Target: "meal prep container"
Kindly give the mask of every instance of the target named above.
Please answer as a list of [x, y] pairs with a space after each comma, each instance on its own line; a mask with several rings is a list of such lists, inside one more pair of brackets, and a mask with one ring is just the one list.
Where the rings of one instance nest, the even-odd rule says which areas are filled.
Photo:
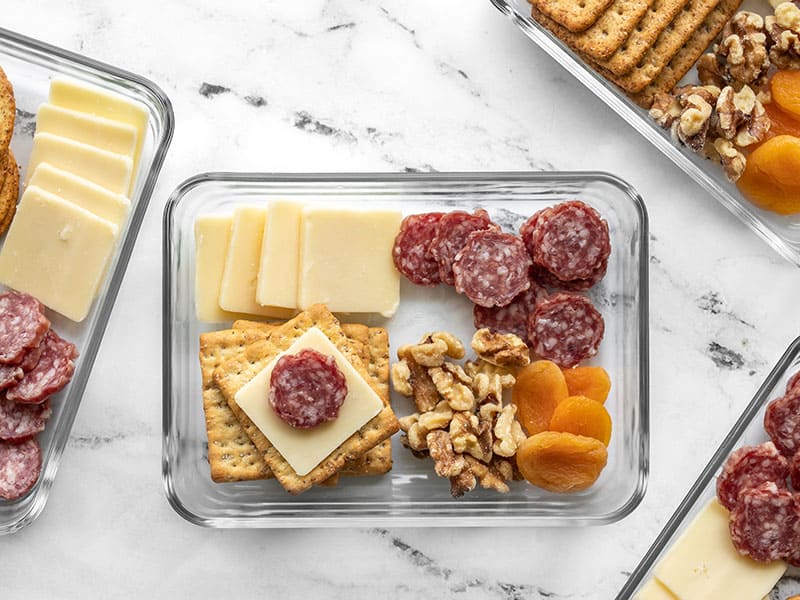
[[[768, 376], [702, 472], [697, 480], [658, 536], [617, 596], [617, 600], [628, 600], [652, 577], [654, 567], [698, 513], [716, 494], [716, 479], [731, 452], [745, 445], [757, 445], [769, 440], [763, 425], [765, 410], [770, 401], [784, 395], [786, 386], [792, 375], [800, 370], [800, 338], [797, 338], [789, 347]], [[800, 594], [800, 569], [791, 568], [776, 587], [774, 598], [785, 598], [793, 594]]]
[[[509, 17], [524, 33], [619, 115], [624, 120], [642, 135], [783, 256], [800, 267], [800, 214], [784, 216], [760, 209], [745, 198], [732, 183], [727, 180], [720, 165], [713, 163], [672, 140], [669, 131], [659, 127], [646, 111], [638, 106], [617, 87], [598, 74], [567, 46], [534, 20], [531, 16], [531, 6], [527, 0], [491, 0], [492, 4]], [[767, 3], [751, 8], [757, 12], [764, 13]], [[690, 76], [696, 80], [693, 69]]]
[[[164, 213], [163, 352], [163, 475], [168, 501], [181, 516], [195, 524], [212, 527], [467, 526], [572, 525], [609, 523], [625, 517], [638, 505], [644, 493], [648, 472], [648, 237], [646, 209], [640, 197], [629, 185], [605, 173], [410, 174], [296, 175], [210, 173], [199, 175], [181, 184], [169, 200]], [[200, 333], [230, 327], [229, 323], [207, 324], [196, 321], [194, 300], [195, 270], [194, 222], [197, 215], [232, 212], [235, 206], [284, 199], [339, 206], [399, 209], [404, 214], [483, 207], [503, 229], [516, 232], [526, 218], [541, 208], [576, 197], [595, 207], [609, 223], [612, 248], [607, 276], [590, 294], [604, 316], [607, 330], [599, 354], [592, 362], [608, 369], [613, 389], [606, 405], [612, 416], [614, 430], [609, 448], [609, 464], [591, 489], [575, 494], [551, 494], [523, 482], [512, 482], [508, 495], [478, 488], [459, 499], [451, 498], [448, 480], [435, 476], [432, 461], [417, 459], [393, 436], [393, 470], [383, 476], [341, 478], [335, 488], [316, 487], [298, 496], [290, 496], [275, 480], [219, 484], [210, 480], [198, 354]], [[390, 320], [371, 315], [366, 324], [388, 327], [392, 363], [399, 345], [417, 342], [424, 333], [440, 329], [453, 332], [468, 345], [473, 334], [471, 303], [448, 286], [421, 288], [403, 279], [399, 312]], [[415, 412], [411, 400], [393, 393], [392, 405], [399, 417]]]
[[27, 159], [31, 152], [37, 108], [48, 98], [50, 80], [57, 76], [65, 76], [103, 88], [142, 103], [149, 112], [149, 128], [142, 152], [128, 219], [120, 233], [117, 247], [104, 282], [87, 318], [82, 323], [75, 323], [49, 310], [47, 315], [56, 331], [77, 346], [80, 356], [75, 362], [76, 368], [70, 384], [51, 400], [53, 413], [45, 431], [37, 436], [42, 448], [43, 463], [41, 476], [33, 489], [25, 496], [14, 501], [0, 500], [0, 534], [12, 533], [31, 523], [43, 510], [75, 417], [138, 233], [173, 133], [174, 119], [170, 101], [156, 85], [142, 77], [0, 28], [0, 64], [14, 87], [17, 112], [16, 125], [11, 145], [21, 169], [21, 182], [25, 176]]

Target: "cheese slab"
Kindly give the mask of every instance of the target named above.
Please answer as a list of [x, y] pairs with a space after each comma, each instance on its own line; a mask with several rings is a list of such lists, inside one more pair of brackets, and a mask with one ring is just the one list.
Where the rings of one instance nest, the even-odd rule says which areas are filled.
[[111, 222], [120, 227], [127, 217], [130, 207], [130, 202], [127, 197], [121, 194], [116, 194], [88, 180], [53, 166], [45, 162], [38, 165], [29, 180], [28, 185], [39, 187], [81, 207], [101, 218]]
[[[318, 327], [312, 327], [295, 341], [288, 349], [281, 353], [236, 393], [235, 400], [238, 405], [291, 466], [300, 477], [308, 473], [343, 442], [383, 409], [383, 401], [336, 347]], [[305, 430], [292, 427], [280, 419], [268, 403], [269, 385], [272, 370], [282, 355], [295, 353], [308, 348], [333, 357], [345, 378], [348, 391], [336, 420]]]
[[135, 150], [132, 158], [133, 162], [132, 169], [133, 174], [129, 188], [124, 192], [130, 196], [136, 176], [148, 125], [148, 111], [141, 103], [112, 92], [74, 80], [65, 78], [56, 78], [51, 81], [49, 96], [49, 102], [54, 105], [116, 121], [132, 126], [136, 131], [137, 137]]
[[300, 276], [298, 298], [299, 308], [304, 309], [316, 303], [326, 304], [332, 312], [375, 312], [390, 318], [399, 307], [400, 276], [392, 261], [392, 247], [402, 219], [401, 212], [393, 210], [354, 210], [308, 206], [303, 210], [303, 227], [300, 264]]
[[23, 195], [13, 222], [0, 253], [0, 282], [20, 291], [31, 294], [51, 309], [76, 322], [85, 319], [105, 273], [114, 248], [118, 229], [115, 225], [38, 187], [29, 186]]
[[779, 561], [768, 563], [759, 563], [739, 554], [730, 540], [728, 511], [713, 498], [702, 510], [654, 568], [654, 575], [669, 591], [682, 600], [705, 600], [711, 598], [735, 598], [739, 600], [759, 600], [769, 593], [788, 568], [785, 562]]
[[256, 299], [260, 304], [280, 307], [297, 308], [297, 298], [300, 234], [302, 207], [300, 203], [288, 201], [272, 201], [270, 205], [263, 236]]
[[259, 315], [284, 319], [293, 316], [294, 310], [260, 305], [256, 300], [256, 292], [261, 254], [261, 248], [268, 209], [264, 206], [242, 206], [236, 208], [233, 214], [230, 237], [219, 297], [219, 305], [225, 311]]
[[650, 579], [635, 595], [633, 600], [679, 600], [678, 597], [673, 594], [661, 583], [655, 579]]
[[129, 157], [99, 149], [84, 143], [48, 133], [37, 133], [34, 137], [33, 147], [27, 169], [26, 186], [39, 164], [46, 163], [86, 179], [114, 193], [127, 195], [132, 176], [132, 161]]
[[135, 128], [128, 124], [57, 106], [44, 102], [37, 111], [36, 132], [54, 134], [87, 144], [104, 150], [133, 158], [137, 145], [137, 132]]

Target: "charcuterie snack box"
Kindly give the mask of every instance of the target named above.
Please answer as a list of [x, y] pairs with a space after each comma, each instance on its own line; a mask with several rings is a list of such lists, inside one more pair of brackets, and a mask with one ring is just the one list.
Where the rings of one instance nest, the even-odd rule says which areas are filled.
[[258, 527], [578, 525], [612, 523], [633, 511], [643, 496], [648, 475], [648, 359], [647, 214], [640, 196], [624, 182], [605, 173], [285, 174], [207, 173], [191, 178], [175, 189], [164, 211], [163, 360], [163, 474], [168, 502], [187, 521], [208, 527]]
[[0, 28], [0, 161], [2, 165], [0, 200], [0, 534], [12, 533], [31, 523], [43, 510], [143, 219], [172, 136], [173, 116], [169, 100], [157, 86], [141, 77]]
[[751, 599], [796, 597], [800, 592], [798, 583], [800, 519], [800, 425], [797, 421], [798, 377], [800, 370], [800, 339], [796, 339], [784, 353], [758, 390], [617, 596], [618, 600], [721, 598]]

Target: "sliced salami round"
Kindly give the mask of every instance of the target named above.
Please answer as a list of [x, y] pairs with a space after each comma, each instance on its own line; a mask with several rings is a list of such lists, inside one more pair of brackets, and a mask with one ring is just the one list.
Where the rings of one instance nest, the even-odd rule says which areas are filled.
[[772, 442], [767, 442], [757, 446], [745, 446], [738, 449], [731, 454], [727, 460], [717, 481], [717, 496], [720, 503], [731, 512], [737, 505], [743, 492], [769, 482], [775, 483], [778, 488], [787, 489], [786, 480], [790, 472], [788, 460], [780, 453]]
[[42, 354], [35, 368], [26, 374], [18, 384], [7, 391], [8, 399], [18, 402], [36, 404], [43, 402], [50, 396], [56, 393], [69, 383], [74, 371], [73, 359], [77, 357], [77, 351], [73, 344], [63, 339], [52, 330], [48, 330], [43, 343]]
[[26, 351], [39, 345], [50, 326], [49, 320], [45, 317], [43, 307], [39, 301], [29, 295], [11, 291], [0, 295], [0, 364], [19, 364], [24, 358]]
[[528, 322], [527, 335], [532, 351], [541, 358], [551, 360], [563, 368], [570, 368], [595, 355], [604, 336], [604, 319], [588, 298], [567, 291], [550, 296], [538, 305]]
[[757, 487], [744, 491], [735, 509], [731, 512], [729, 524], [732, 541], [739, 553], [760, 562], [769, 562], [787, 557], [794, 553], [800, 543], [800, 508], [796, 497], [789, 491], [778, 488], [774, 482], [767, 482]]
[[800, 394], [788, 394], [769, 403], [765, 412], [764, 427], [774, 444], [783, 455], [791, 459], [800, 448]]
[[271, 374], [268, 401], [279, 417], [293, 427], [306, 429], [337, 418], [348, 392], [345, 377], [338, 367], [334, 358], [320, 353], [312, 349], [305, 349], [295, 354], [285, 355], [278, 360]]
[[530, 287], [516, 297], [506, 306], [489, 308], [475, 305], [473, 311], [473, 321], [476, 329], [488, 328], [494, 332], [505, 333], [513, 333], [525, 341], [527, 337], [527, 326], [528, 320], [538, 304], [548, 296], [547, 290], [532, 280]]
[[786, 394], [788, 395], [793, 393], [800, 392], [800, 370], [794, 374], [787, 384], [786, 389]]
[[394, 242], [392, 253], [394, 263], [399, 272], [417, 285], [434, 286], [440, 283], [439, 264], [431, 250], [432, 244], [437, 235], [443, 214], [439, 212], [410, 215], [404, 218]]
[[455, 280], [452, 266], [457, 254], [464, 246], [469, 235], [474, 231], [487, 230], [500, 231], [499, 227], [491, 221], [487, 212], [482, 209], [477, 209], [473, 215], [463, 211], [455, 211], [445, 214], [441, 219], [437, 234], [432, 243], [431, 248], [432, 254], [438, 263], [441, 281], [449, 285], [454, 285]]
[[464, 246], [457, 254], [453, 264], [456, 291], [464, 294], [476, 305], [485, 307], [506, 306], [516, 297], [530, 287], [529, 271], [531, 260], [521, 239], [514, 235], [498, 231], [483, 230], [470, 233]]
[[26, 404], [14, 402], [0, 395], [0, 440], [11, 441], [20, 441], [44, 431], [46, 424], [52, 413], [49, 401], [39, 404]]
[[23, 496], [34, 486], [40, 475], [42, 462], [41, 449], [36, 439], [29, 439], [21, 443], [6, 442], [0, 441], [0, 498], [7, 500], [14, 500]]

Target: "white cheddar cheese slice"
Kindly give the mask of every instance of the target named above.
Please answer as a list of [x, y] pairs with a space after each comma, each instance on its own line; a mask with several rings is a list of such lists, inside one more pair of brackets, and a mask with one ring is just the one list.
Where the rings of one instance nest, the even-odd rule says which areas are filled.
[[759, 563], [741, 555], [737, 552], [730, 539], [728, 511], [714, 499], [702, 510], [654, 568], [654, 576], [680, 600], [699, 600], [716, 599], [759, 600], [769, 593], [787, 569], [786, 563], [779, 561], [768, 563]]
[[256, 291], [261, 254], [261, 247], [267, 215], [267, 208], [262, 206], [244, 206], [236, 208], [234, 212], [224, 271], [220, 289], [219, 304], [222, 309], [227, 311], [281, 318], [289, 318], [295, 313], [291, 309], [263, 306], [256, 301]]
[[137, 144], [137, 132], [135, 128], [128, 124], [65, 108], [46, 103], [40, 106], [37, 114], [36, 133], [49, 133], [82, 142], [100, 149], [119, 154], [133, 158]]
[[[292, 467], [300, 477], [308, 473], [348, 438], [382, 410], [382, 401], [363, 378], [320, 329], [312, 327], [292, 344], [290, 348], [281, 353], [238, 392], [235, 397], [236, 402]], [[295, 354], [307, 347], [334, 358], [338, 367], [345, 376], [347, 388], [347, 395], [336, 419], [309, 429], [297, 429], [284, 422], [269, 405], [268, 399], [270, 379], [274, 366], [279, 358], [286, 354]]]
[[13, 288], [33, 295], [48, 307], [78, 323], [86, 317], [106, 271], [108, 263], [114, 249], [118, 229], [114, 224], [102, 219], [79, 207], [35, 186], [29, 186], [24, 193], [0, 254], [0, 281]]
[[299, 308], [305, 309], [316, 303], [325, 303], [332, 312], [375, 312], [389, 318], [395, 313], [399, 304], [400, 278], [392, 260], [392, 248], [403, 215], [397, 210], [353, 210], [309, 206], [304, 209], [298, 298]]
[[85, 209], [99, 217], [120, 226], [124, 223], [130, 209], [130, 202], [127, 197], [121, 194], [116, 194], [88, 180], [53, 166], [48, 163], [39, 163], [29, 180], [29, 186], [36, 186], [54, 194]]
[[129, 188], [123, 192], [130, 196], [138, 171], [138, 167], [147, 130], [149, 117], [147, 108], [140, 103], [115, 93], [71, 79], [57, 78], [51, 81], [49, 97], [49, 102], [54, 105], [116, 121], [132, 126], [136, 131], [136, 145], [133, 157], [133, 174]]
[[29, 160], [26, 178], [27, 186], [38, 165], [46, 162], [55, 167], [86, 179], [116, 194], [127, 194], [132, 175], [132, 162], [129, 157], [99, 149], [89, 145], [66, 138], [47, 133], [37, 133], [34, 137], [33, 149]]
[[274, 201], [269, 204], [269, 212], [264, 231], [256, 297], [259, 304], [292, 308], [297, 308], [297, 294], [299, 259], [300, 231], [302, 208], [300, 203], [288, 201]]
[[673, 594], [656, 579], [650, 579], [635, 595], [633, 600], [681, 600]]

